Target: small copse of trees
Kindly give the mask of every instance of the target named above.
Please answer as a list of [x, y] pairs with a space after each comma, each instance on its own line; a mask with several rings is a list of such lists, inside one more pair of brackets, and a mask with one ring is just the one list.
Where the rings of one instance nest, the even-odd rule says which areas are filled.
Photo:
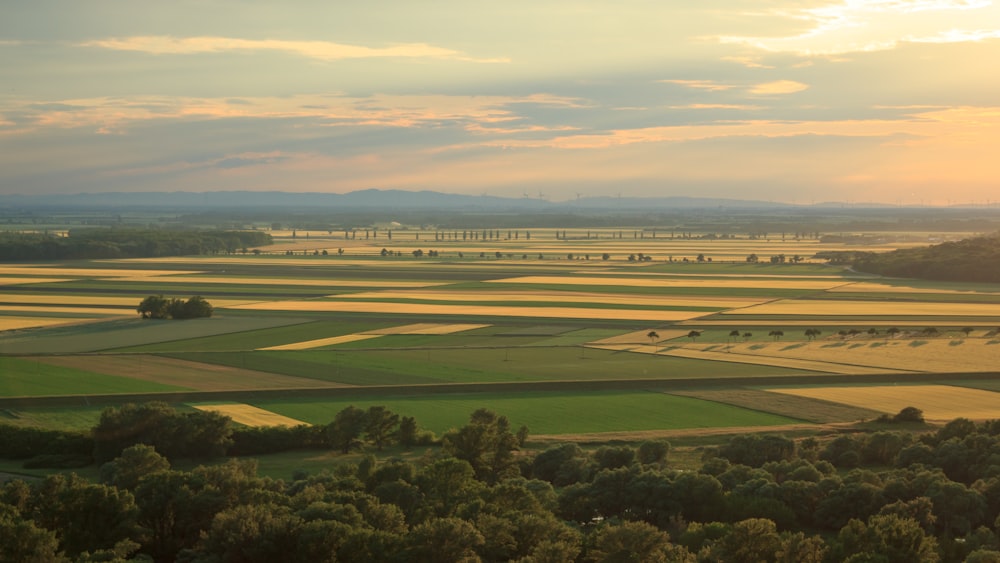
[[193, 296], [186, 301], [176, 298], [166, 298], [162, 295], [151, 295], [144, 299], [135, 310], [145, 319], [187, 319], [211, 317], [214, 311], [213, 306], [200, 296]]

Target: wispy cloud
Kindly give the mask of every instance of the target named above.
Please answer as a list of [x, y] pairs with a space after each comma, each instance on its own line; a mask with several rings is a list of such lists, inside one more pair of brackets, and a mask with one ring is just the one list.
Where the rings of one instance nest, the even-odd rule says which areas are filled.
[[131, 51], [157, 55], [184, 55], [208, 53], [278, 51], [323, 61], [370, 58], [418, 58], [443, 59], [482, 63], [505, 63], [510, 61], [506, 58], [476, 58], [455, 50], [421, 43], [398, 44], [385, 47], [370, 47], [322, 41], [301, 41], [270, 39], [261, 40], [211, 36], [189, 37], [157, 36], [133, 36], [121, 38], [111, 38], [82, 42], [80, 46], [125, 51]]
[[674, 84], [694, 89], [710, 91], [723, 91], [732, 89], [737, 87], [736, 85], [723, 83], [711, 80], [672, 79], [665, 79], [658, 82], [663, 83]]
[[756, 95], [775, 95], [790, 94], [802, 91], [808, 89], [808, 85], [796, 81], [788, 80], [775, 81], [757, 84], [749, 88], [750, 93]]
[[748, 84], [723, 83], [717, 81], [709, 80], [666, 79], [658, 81], [661, 83], [674, 84], [688, 88], [710, 92], [719, 92], [740, 89], [754, 95], [766, 95], [789, 94], [805, 90], [809, 88], [807, 84], [790, 80], [781, 80], [762, 83]]

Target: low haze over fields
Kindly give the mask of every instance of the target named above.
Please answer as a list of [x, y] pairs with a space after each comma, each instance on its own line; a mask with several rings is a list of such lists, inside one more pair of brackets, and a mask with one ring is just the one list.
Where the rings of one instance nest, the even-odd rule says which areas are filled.
[[1000, 7], [988, 0], [848, 0], [679, 2], [401, 2], [196, 2], [140, 3], [105, 0], [84, 3], [45, 0], [5, 4], [0, 34], [0, 195], [118, 191], [276, 190], [345, 192], [372, 187], [567, 200], [589, 196], [695, 195], [806, 203], [832, 200], [912, 204], [989, 203], [996, 185], [995, 155], [1000, 147], [1000, 72]]

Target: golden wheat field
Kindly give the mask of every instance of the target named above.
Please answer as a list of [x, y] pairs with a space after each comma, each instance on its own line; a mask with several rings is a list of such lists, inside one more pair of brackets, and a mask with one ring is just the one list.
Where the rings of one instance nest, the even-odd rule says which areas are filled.
[[592, 285], [596, 286], [607, 285], [631, 287], [658, 287], [665, 288], [678, 287], [701, 288], [735, 288], [800, 289], [825, 290], [847, 282], [839, 280], [822, 281], [818, 280], [780, 279], [756, 280], [736, 279], [708, 279], [704, 278], [676, 279], [628, 278], [618, 277], [574, 277], [552, 276], [523, 276], [521, 277], [488, 280], [493, 283], [557, 285]]
[[[879, 327], [904, 327], [899, 319], [868, 319], [860, 320], [824, 319], [820, 321], [815, 320], [795, 319], [766, 320], [735, 318], [721, 320], [713, 319], [682, 321], [678, 325], [731, 327], [737, 329], [748, 327], [788, 327], [792, 326], [805, 328], [816, 327], [819, 323], [823, 326], [838, 326], [858, 328]], [[933, 325], [940, 328], [947, 327], [964, 327], [970, 324], [968, 320], [955, 320], [934, 318]], [[928, 323], [921, 323], [919, 319], [911, 319], [904, 322], [926, 326]], [[728, 314], [728, 312], [716, 314]]]
[[381, 335], [443, 335], [489, 327], [492, 325], [484, 324], [460, 323], [456, 324], [428, 323], [418, 323], [367, 331], [364, 334]]
[[664, 329], [645, 329], [598, 340], [588, 343], [588, 346], [641, 344], [646, 344], [650, 342], [649, 332], [654, 332], [658, 335], [655, 338], [656, 342], [662, 342], [686, 336], [688, 331]]
[[907, 407], [911, 406], [922, 410], [926, 419], [941, 421], [962, 417], [972, 419], [991, 419], [1000, 418], [1000, 393], [942, 385], [893, 385], [889, 386], [790, 388], [774, 388], [769, 391], [823, 400], [866, 408], [890, 414], [894, 414]]
[[581, 293], [569, 294], [552, 291], [533, 291], [517, 292], [495, 291], [467, 292], [466, 291], [389, 291], [363, 292], [329, 296], [329, 297], [352, 299], [358, 298], [405, 299], [482, 302], [540, 302], [563, 303], [594, 303], [628, 305], [693, 307], [715, 307], [720, 308], [743, 307], [764, 303], [765, 299], [734, 297], [700, 296], [696, 297], [684, 296], [632, 295], [596, 293]]
[[[71, 278], [53, 278], [31, 277], [0, 277], [0, 286], [37, 284], [46, 283], [56, 283], [60, 282], [71, 281]], [[0, 269], [0, 272], [6, 273], [6, 269]]]
[[0, 312], [42, 313], [82, 314], [103, 315], [136, 315], [135, 307], [129, 308], [87, 307], [53, 306], [29, 305], [0, 305]]
[[[16, 266], [14, 267], [3, 267], [0, 271], [3, 275], [46, 276], [85, 278], [95, 278], [129, 276], [134, 277], [140, 277], [159, 276], [179, 274], [197, 274], [197, 271], [162, 270], [131, 270], [113, 269], [48, 267], [42, 266]], [[179, 260], [180, 263], [190, 263], [192, 260]]]
[[934, 294], [957, 295], [1000, 295], [1000, 291], [976, 290], [963, 290], [940, 288], [917, 287], [870, 282], [858, 282], [838, 287], [830, 290], [831, 292], [846, 293], [890, 293], [913, 294]]
[[307, 423], [246, 404], [221, 404], [217, 405], [191, 405], [195, 408], [203, 411], [216, 412], [228, 416], [235, 422], [248, 426], [260, 427], [277, 426], [293, 426], [302, 425]]
[[153, 277], [137, 277], [108, 278], [108, 281], [121, 281], [159, 283], [194, 283], [240, 285], [273, 285], [327, 287], [332, 288], [343, 287], [352, 288], [356, 287], [417, 288], [436, 286], [443, 283], [394, 280], [348, 280], [326, 279], [289, 278], [222, 277], [214, 276], [175, 276]]
[[268, 350], [272, 351], [289, 350], [303, 350], [338, 344], [364, 340], [375, 338], [381, 336], [376, 334], [349, 334], [339, 336], [312, 340], [260, 348], [257, 350]]
[[728, 352], [716, 345], [710, 350], [694, 346], [674, 347], [660, 352], [666, 355], [695, 359], [700, 359], [749, 364], [766, 365], [837, 374], [852, 375], [882, 373], [906, 373], [909, 371], [890, 367], [875, 367], [854, 362], [850, 356], [841, 356], [827, 360], [811, 359], [792, 356], [741, 353], [740, 348], [734, 345]]
[[442, 304], [424, 304], [380, 302], [324, 301], [276, 301], [241, 305], [233, 308], [244, 310], [384, 313], [427, 315], [441, 314], [454, 315], [520, 317], [594, 319], [609, 319], [647, 321], [666, 321], [690, 319], [707, 314], [705, 312], [583, 308], [557, 307], [519, 307]]
[[922, 339], [916, 336], [888, 340], [861, 335], [853, 339], [841, 340], [835, 338], [806, 342], [795, 342], [739, 343], [732, 345], [732, 351], [742, 355], [775, 358], [792, 358], [811, 361], [848, 363], [864, 366], [920, 372], [935, 372], [942, 373], [995, 371], [1000, 365], [1000, 341], [980, 338], [944, 338]]
[[15, 330], [64, 324], [72, 322], [78, 322], [82, 319], [66, 318], [36, 317], [8, 317], [0, 316], [0, 331], [11, 330]]
[[[142, 299], [133, 297], [97, 296], [62, 294], [35, 295], [29, 294], [13, 294], [5, 293], [0, 295], [0, 304], [18, 304], [59, 305], [96, 306], [119, 306], [137, 308]], [[211, 302], [215, 307], [227, 307], [255, 302], [257, 300], [237, 299], [219, 299], [213, 298]]]
[[783, 299], [755, 306], [725, 312], [724, 315], [755, 315], [798, 316], [880, 316], [927, 317], [931, 316], [952, 317], [960, 316], [973, 317], [1000, 317], [1000, 304], [976, 303], [907, 302], [858, 301], [846, 300], [809, 300]]

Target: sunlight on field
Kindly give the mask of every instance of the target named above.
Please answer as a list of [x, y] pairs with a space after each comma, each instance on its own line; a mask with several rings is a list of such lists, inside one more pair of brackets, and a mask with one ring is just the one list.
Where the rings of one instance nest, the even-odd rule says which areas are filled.
[[164, 283], [195, 283], [237, 285], [263, 285], [310, 286], [334, 288], [339, 287], [357, 287], [416, 288], [436, 286], [444, 283], [392, 280], [357, 280], [298, 278], [217, 277], [209, 276], [178, 276], [150, 277], [131, 277], [109, 278], [105, 281], [118, 281]]
[[842, 316], [932, 316], [952, 317], [959, 316], [1000, 317], [1000, 304], [968, 303], [912, 302], [855, 301], [847, 300], [801, 300], [785, 299], [737, 310], [729, 311], [722, 314], [731, 315], [774, 315], [801, 316], [817, 315]]
[[452, 324], [430, 323], [418, 323], [367, 331], [363, 334], [376, 335], [444, 335], [471, 330], [489, 327], [489, 324]]
[[769, 391], [836, 402], [875, 410], [889, 414], [894, 414], [906, 407], [913, 406], [923, 411], [925, 418], [933, 420], [949, 420], [960, 417], [972, 419], [991, 419], [1000, 417], [1000, 394], [994, 392], [940, 385], [833, 387], [799, 388], [776, 388]]
[[[915, 325], [926, 328], [927, 323], [922, 323], [920, 318], [902, 320], [896, 319], [850, 319], [846, 320], [832, 319], [785, 319], [765, 320], [734, 318], [719, 320], [714, 319], [710, 319], [679, 322], [678, 325], [703, 326], [717, 326], [730, 327], [738, 329], [744, 327], [794, 327], [838, 326], [859, 328], [874, 327], [895, 327], [903, 328], [909, 325]], [[933, 325], [939, 327], [964, 327], [970, 324], [968, 320], [955, 320], [934, 318]], [[724, 312], [719, 314], [731, 314], [731, 312]]]
[[811, 342], [774, 342], [740, 343], [732, 345], [732, 351], [739, 354], [772, 358], [793, 358], [812, 361], [850, 363], [855, 365], [920, 372], [937, 372], [941, 373], [994, 371], [1000, 363], [1000, 345], [990, 343], [995, 341], [978, 338], [944, 338], [922, 339], [914, 335], [908, 337], [888, 340], [883, 337], [870, 338], [865, 334], [852, 339], [841, 340], [835, 337]]
[[313, 348], [350, 342], [365, 340], [379, 337], [379, 334], [349, 334], [339, 336], [312, 340], [281, 345], [259, 348], [257, 350], [305, 350]]
[[890, 293], [913, 294], [935, 294], [958, 295], [1000, 295], [1000, 291], [978, 290], [966, 290], [926, 287], [916, 287], [868, 282], [860, 282], [831, 289], [830, 292], [845, 293]]
[[691, 346], [672, 348], [662, 351], [662, 354], [678, 357], [719, 361], [773, 366], [836, 374], [853, 375], [879, 373], [907, 373], [907, 370], [859, 365], [848, 355], [841, 355], [837, 358], [828, 361], [797, 358], [789, 356], [743, 354], [734, 346], [728, 353], [724, 347], [708, 350]]
[[0, 317], [0, 331], [24, 329], [29, 328], [49, 326], [79, 321], [82, 319], [66, 318], [36, 317]]
[[553, 276], [523, 276], [521, 277], [487, 280], [494, 283], [567, 285], [607, 285], [633, 287], [649, 287], [736, 288], [795, 289], [804, 289], [825, 290], [848, 282], [842, 280], [820, 281], [815, 280], [781, 279], [755, 280], [741, 279], [707, 279], [701, 278], [679, 279], [661, 279], [618, 277], [575, 277]]
[[[0, 277], [0, 286], [36, 284], [47, 283], [53, 283], [71, 281], [71, 278], [52, 278], [30, 277]], [[4, 267], [0, 272], [5, 273], [8, 271]]]
[[[44, 275], [91, 278], [128, 276], [133, 277], [144, 277], [189, 274], [196, 274], [201, 272], [195, 271], [165, 270], [135, 270], [113, 269], [101, 269], [46, 267], [42, 266], [34, 267], [22, 266], [24, 267], [4, 267], [1, 272], [6, 275], [15, 275], [38, 276]], [[191, 259], [179, 260], [179, 263], [192, 263]]]
[[[93, 296], [66, 294], [48, 294], [44, 295], [30, 294], [4, 293], [0, 295], [0, 304], [29, 304], [94, 306], [120, 306], [136, 308], [143, 299], [139, 297]], [[219, 307], [226, 307], [247, 304], [259, 301], [260, 300], [236, 299], [220, 299], [212, 298], [211, 305]]]
[[364, 292], [330, 296], [331, 298], [350, 299], [374, 298], [381, 299], [403, 299], [482, 302], [486, 301], [499, 302], [541, 302], [564, 303], [600, 303], [605, 304], [691, 307], [715, 307], [720, 308], [743, 307], [764, 303], [765, 299], [708, 296], [702, 297], [646, 295], [631, 295], [592, 293], [583, 293], [569, 294], [552, 291], [503, 292], [499, 291], [443, 291], [388, 291]]
[[293, 426], [302, 425], [307, 423], [246, 404], [223, 404], [219, 405], [191, 405], [195, 408], [203, 411], [216, 412], [230, 417], [233, 421], [243, 425], [257, 427], [280, 426]]
[[58, 306], [6, 305], [0, 305], [0, 312], [19, 312], [79, 314], [110, 315], [136, 315], [135, 307], [127, 308], [80, 307]]
[[342, 312], [386, 313], [426, 315], [455, 315], [521, 317], [662, 321], [683, 320], [705, 315], [706, 312], [649, 310], [633, 310], [601, 308], [477, 306], [473, 305], [394, 303], [388, 302], [311, 301], [279, 301], [250, 304], [233, 308], [244, 310]]
[[660, 330], [649, 329], [631, 332], [615, 336], [594, 341], [587, 344], [588, 346], [595, 347], [606, 345], [649, 344], [650, 342], [649, 332], [654, 332], [658, 335], [655, 338], [656, 342], [664, 342], [669, 340], [686, 336], [689, 331], [673, 330], [666, 329]]

